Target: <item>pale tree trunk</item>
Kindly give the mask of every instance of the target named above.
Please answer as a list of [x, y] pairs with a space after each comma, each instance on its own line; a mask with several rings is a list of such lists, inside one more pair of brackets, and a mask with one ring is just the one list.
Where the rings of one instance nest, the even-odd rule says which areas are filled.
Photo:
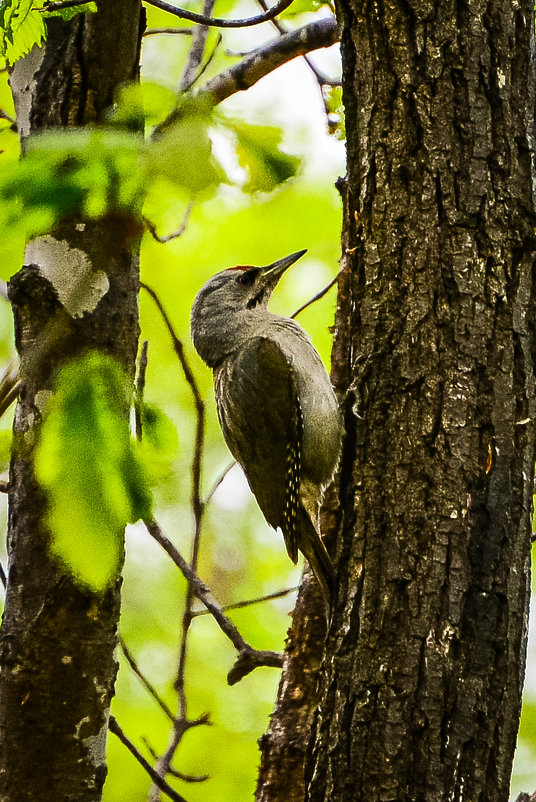
[[[530, 545], [534, 460], [535, 258], [534, 161], [534, 12], [530, 1], [355, 3], [339, 0], [338, 14], [342, 27], [343, 83], [348, 144], [348, 176], [341, 186], [344, 204], [343, 261], [334, 349], [333, 375], [344, 404], [346, 431], [339, 488], [341, 509], [336, 548], [340, 589], [328, 642], [316, 646], [321, 690], [306, 697], [315, 725], [295, 799], [336, 802], [355, 800], [506, 802], [519, 718], [524, 671], [530, 572]], [[271, 729], [290, 750], [294, 729], [277, 710]], [[292, 654], [282, 680], [279, 702], [293, 682], [299, 660]], [[307, 628], [298, 651], [316, 647]], [[265, 802], [290, 798], [279, 792], [257, 796]]]
[[[62, 222], [50, 235], [29, 245], [24, 268], [11, 280], [9, 294], [14, 308], [16, 339], [23, 385], [15, 417], [15, 453], [11, 464], [8, 543], [9, 573], [2, 633], [0, 688], [0, 800], [7, 801], [99, 800], [106, 774], [105, 751], [108, 715], [117, 666], [114, 656], [119, 608], [119, 586], [99, 596], [80, 589], [48, 555], [48, 534], [43, 522], [44, 500], [33, 479], [31, 460], [35, 428], [59, 367], [67, 360], [93, 347], [115, 356], [133, 376], [138, 336], [137, 294], [138, 290], [137, 233], [129, 219], [111, 215], [99, 221], [70, 220]], [[137, 78], [140, 35], [140, 0], [99, 0], [99, 14], [75, 17], [69, 24], [52, 21], [47, 44], [16, 64], [10, 77], [21, 136], [46, 128], [69, 126], [101, 121], [118, 85]]]

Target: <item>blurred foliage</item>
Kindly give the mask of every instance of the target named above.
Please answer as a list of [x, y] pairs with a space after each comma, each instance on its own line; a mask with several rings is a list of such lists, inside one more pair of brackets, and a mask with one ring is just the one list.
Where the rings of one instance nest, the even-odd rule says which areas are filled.
[[130, 405], [129, 381], [117, 363], [105, 354], [92, 352], [67, 364], [58, 375], [54, 393], [49, 399], [44, 413], [34, 464], [36, 477], [46, 492], [47, 506], [47, 522], [51, 532], [51, 547], [53, 554], [63, 562], [77, 583], [95, 590], [102, 590], [116, 580], [121, 567], [123, 555], [123, 534], [126, 524], [151, 515], [151, 497], [143, 464], [130, 436], [125, 415]]
[[338, 86], [331, 86], [324, 89], [324, 98], [328, 115], [328, 125], [330, 134], [331, 134], [342, 140], [346, 139], [344, 109], [342, 99], [342, 87]]
[[[247, 168], [249, 179], [244, 185], [244, 190], [269, 192], [296, 174], [300, 159], [283, 152], [280, 148], [283, 133], [277, 128], [246, 125], [215, 113], [208, 99], [188, 96], [172, 105], [171, 93], [164, 87], [151, 85], [149, 91], [129, 86], [121, 92], [117, 105], [110, 115], [111, 127], [90, 127], [39, 133], [28, 138], [23, 158], [16, 162], [9, 153], [0, 163], [0, 201], [3, 207], [0, 222], [0, 238], [7, 243], [15, 241], [22, 242], [48, 231], [67, 214], [83, 218], [96, 218], [120, 209], [140, 218], [146, 196], [161, 179], [177, 188], [186, 198], [207, 199], [221, 183], [228, 181], [224, 167], [214, 158], [210, 133], [211, 125], [230, 129], [235, 134], [239, 160]], [[129, 129], [138, 127], [144, 122], [162, 121], [172, 106], [175, 110], [174, 121], [153, 141], [146, 141], [140, 133]], [[4, 262], [3, 278], [10, 276], [4, 270], [9, 264]]]
[[247, 171], [248, 179], [242, 188], [246, 191], [256, 191], [269, 192], [282, 183], [296, 174], [299, 163], [299, 159], [283, 152], [280, 148], [282, 137], [282, 131], [278, 128], [266, 126], [254, 126], [247, 124], [242, 121], [229, 119], [226, 124], [235, 132], [237, 143], [237, 153], [240, 165]]

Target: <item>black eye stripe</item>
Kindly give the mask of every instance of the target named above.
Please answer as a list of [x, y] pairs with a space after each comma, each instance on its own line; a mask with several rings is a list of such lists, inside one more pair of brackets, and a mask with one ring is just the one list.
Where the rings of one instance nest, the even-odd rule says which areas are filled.
[[260, 289], [262, 290], [255, 296], [248, 301], [246, 305], [247, 309], [251, 309], [256, 307], [257, 305], [261, 303], [264, 297], [264, 289]]

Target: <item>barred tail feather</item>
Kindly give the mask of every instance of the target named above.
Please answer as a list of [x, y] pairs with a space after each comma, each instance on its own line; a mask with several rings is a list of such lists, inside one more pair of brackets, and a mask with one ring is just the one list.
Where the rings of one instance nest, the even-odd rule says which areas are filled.
[[331, 619], [331, 613], [335, 592], [335, 574], [332, 562], [321, 538], [304, 509], [302, 507], [299, 511], [299, 548], [307, 559], [322, 590], [328, 607], [328, 618]]

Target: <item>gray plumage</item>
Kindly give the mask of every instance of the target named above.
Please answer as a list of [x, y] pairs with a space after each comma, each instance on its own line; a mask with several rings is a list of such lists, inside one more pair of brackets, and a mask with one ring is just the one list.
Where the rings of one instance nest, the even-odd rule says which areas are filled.
[[267, 308], [269, 297], [284, 271], [306, 252], [301, 251], [265, 267], [235, 267], [216, 274], [199, 291], [192, 307], [191, 330], [194, 345], [200, 356], [213, 370], [218, 414], [224, 436], [231, 453], [244, 470], [250, 486], [267, 521], [274, 528], [281, 528], [289, 556], [296, 563], [299, 549], [308, 560], [330, 603], [333, 596], [334, 580], [333, 566], [320, 537], [318, 514], [323, 490], [332, 477], [338, 461], [341, 437], [341, 424], [338, 406], [327, 372], [307, 333], [294, 320], [273, 314]]

